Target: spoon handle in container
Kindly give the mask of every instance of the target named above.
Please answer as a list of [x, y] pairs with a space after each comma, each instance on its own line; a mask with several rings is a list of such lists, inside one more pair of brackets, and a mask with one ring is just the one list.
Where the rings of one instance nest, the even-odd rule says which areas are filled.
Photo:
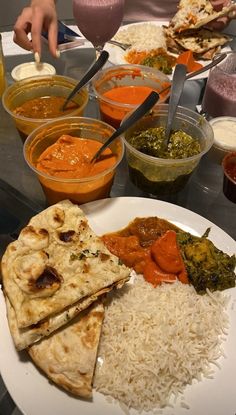
[[129, 117], [124, 120], [119, 127], [94, 155], [91, 161], [92, 162], [93, 162], [100, 157], [101, 153], [111, 144], [111, 142], [117, 138], [129, 128], [143, 116], [154, 106], [159, 99], [159, 95], [156, 91], [152, 91], [144, 101], [133, 111], [132, 112]]
[[86, 85], [94, 76], [104, 65], [107, 61], [109, 57], [109, 53], [107, 51], [103, 50], [96, 61], [95, 62], [89, 69], [81, 79], [79, 82], [66, 99], [66, 100], [62, 108], [63, 112], [64, 111], [68, 103], [80, 89]]
[[174, 71], [172, 83], [171, 87], [169, 105], [167, 121], [165, 136], [165, 145], [167, 146], [168, 144], [171, 131], [173, 122], [177, 108], [183, 89], [186, 78], [186, 75], [187, 69], [186, 65], [181, 64], [177, 64]]

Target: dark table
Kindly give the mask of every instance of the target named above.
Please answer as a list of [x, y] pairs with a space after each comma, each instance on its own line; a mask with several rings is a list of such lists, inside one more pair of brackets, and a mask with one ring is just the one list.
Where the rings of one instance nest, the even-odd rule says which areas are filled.
[[[198, 167], [190, 179], [184, 190], [163, 200], [182, 206], [203, 216], [221, 228], [233, 238], [236, 239], [236, 206], [225, 197], [222, 191], [223, 175], [221, 165], [216, 163], [209, 154], [203, 157]], [[0, 178], [14, 187], [33, 203], [36, 211], [46, 207], [46, 202], [40, 185], [37, 179], [24, 161], [22, 150], [23, 145], [12, 120], [0, 103]], [[16, 200], [12, 195], [5, 192], [0, 185], [0, 233], [13, 233], [23, 226], [32, 215], [32, 210], [25, 201]], [[46, 54], [45, 60], [55, 65], [59, 74], [66, 74], [75, 78], [79, 79], [94, 59], [94, 52], [91, 48], [81, 49], [79, 55], [77, 50], [72, 50], [62, 53], [60, 63]], [[123, 196], [134, 196], [149, 197], [130, 183], [125, 158], [120, 165], [111, 191], [110, 197]], [[201, 97], [201, 93], [196, 97], [195, 91], [204, 88], [204, 81], [188, 81], [181, 103], [193, 109]], [[16, 408], [0, 377], [0, 415], [20, 415], [20, 411]], [[6, 60], [8, 83], [12, 82], [10, 75], [11, 69], [20, 62], [32, 60], [32, 55], [6, 56]], [[95, 117], [100, 117], [96, 101], [91, 97], [85, 115]], [[9, 240], [5, 235], [0, 237], [0, 248], [2, 253]]]

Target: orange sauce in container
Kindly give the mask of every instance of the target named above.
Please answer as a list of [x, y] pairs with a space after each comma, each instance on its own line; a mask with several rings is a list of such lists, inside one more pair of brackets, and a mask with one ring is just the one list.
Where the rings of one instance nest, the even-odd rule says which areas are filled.
[[[100, 105], [100, 110], [101, 116], [103, 120], [111, 125], [116, 128], [118, 127], [125, 116], [134, 109], [130, 105], [135, 107], [141, 104], [154, 89], [148, 86], [136, 85], [138, 86], [119, 86], [111, 89], [103, 93], [103, 97], [111, 101], [110, 103], [101, 100]], [[166, 84], [162, 86], [165, 88]]]
[[74, 202], [85, 203], [91, 200], [103, 198], [108, 196], [112, 183], [115, 171], [111, 168], [116, 164], [117, 156], [113, 154], [108, 147], [101, 156], [95, 163], [91, 163], [92, 157], [101, 146], [103, 144], [96, 140], [70, 136], [65, 134], [60, 137], [55, 143], [45, 149], [38, 158], [35, 166], [38, 172], [38, 176], [48, 201], [51, 205], [63, 199], [68, 198]]

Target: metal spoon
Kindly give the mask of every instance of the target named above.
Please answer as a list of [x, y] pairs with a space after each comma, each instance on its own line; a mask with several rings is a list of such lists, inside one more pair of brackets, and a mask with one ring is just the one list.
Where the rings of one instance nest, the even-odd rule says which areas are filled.
[[91, 161], [91, 163], [95, 161], [99, 158], [101, 154], [112, 142], [114, 140], [127, 130], [129, 128], [143, 116], [152, 108], [159, 99], [159, 95], [156, 91], [152, 91], [144, 101], [131, 113], [129, 117], [124, 120], [119, 127], [94, 155]]
[[62, 111], [64, 111], [65, 110], [68, 103], [78, 92], [81, 88], [85, 86], [94, 76], [104, 65], [107, 61], [109, 57], [109, 53], [108, 52], [104, 50], [100, 54], [97, 60], [92, 65], [85, 74], [76, 86], [68, 96], [65, 101], [65, 102], [62, 107]]
[[[131, 45], [130, 43], [124, 43], [114, 40], [110, 40], [105, 43], [108, 43], [119, 47], [125, 51], [132, 46]], [[87, 40], [79, 35], [72, 35], [64, 34], [64, 38], [69, 41], [74, 41], [80, 39], [82, 39]]]
[[169, 103], [167, 121], [165, 136], [164, 144], [167, 148], [169, 142], [170, 136], [175, 115], [180, 98], [183, 90], [184, 84], [186, 78], [187, 66], [182, 64], [177, 64], [175, 67], [173, 77], [171, 88]]

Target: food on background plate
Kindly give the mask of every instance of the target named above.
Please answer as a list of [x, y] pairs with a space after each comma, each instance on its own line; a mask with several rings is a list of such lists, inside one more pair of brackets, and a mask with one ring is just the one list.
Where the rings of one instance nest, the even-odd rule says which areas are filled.
[[131, 64], [138, 64], [156, 68], [166, 74], [171, 74], [176, 58], [173, 56], [167, 53], [167, 48], [165, 34], [162, 27], [160, 27], [153, 23], [144, 23], [126, 27], [125, 26], [115, 35], [114, 40], [131, 44], [124, 56], [124, 59]]
[[83, 312], [67, 325], [43, 340], [29, 347], [28, 352], [33, 361], [54, 383], [75, 395], [86, 398], [92, 398], [92, 382], [97, 355], [97, 351], [104, 314], [104, 308], [102, 303], [97, 303]]
[[221, 11], [215, 11], [210, 1], [211, 0], [180, 0], [177, 13], [172, 18], [169, 23], [169, 27], [176, 33], [180, 33], [186, 30], [193, 29], [197, 29], [218, 18], [224, 16], [229, 15], [231, 11], [235, 10], [234, 2], [231, 2], [231, 4], [225, 7], [223, 7]]
[[202, 64], [196, 61], [195, 60], [193, 56], [193, 52], [189, 50], [186, 50], [180, 54], [176, 60], [176, 64], [182, 64], [186, 65], [187, 69], [187, 72], [191, 72], [196, 71], [202, 68], [203, 66]]
[[123, 59], [129, 63], [144, 65], [157, 68], [167, 74], [171, 74], [177, 58], [179, 54], [185, 51], [192, 51], [195, 60], [212, 60], [215, 54], [221, 52], [221, 48], [232, 40], [230, 37], [215, 30], [205, 27], [207, 23], [221, 16], [227, 15], [235, 9], [234, 2], [228, 6], [223, 8], [220, 12], [215, 12], [209, 0], [193, 0], [191, 1], [181, 0], [176, 14], [169, 23], [164, 23], [160, 26], [152, 22], [146, 22], [124, 26], [115, 35], [114, 39], [121, 42], [131, 44], [124, 54]]
[[83, 212], [78, 206], [66, 200], [50, 207], [33, 217], [27, 226], [23, 228], [17, 240], [8, 245], [2, 259], [2, 271], [4, 290], [15, 312], [18, 328], [31, 327], [61, 312], [67, 311], [70, 306], [78, 305], [78, 312], [81, 311], [80, 303], [92, 296], [94, 302], [103, 292], [111, 290], [115, 286], [122, 286], [129, 278], [130, 270], [125, 266], [120, 264], [118, 258], [110, 253], [101, 240], [91, 229]]
[[175, 53], [180, 53], [184, 50], [189, 50], [193, 52], [196, 59], [212, 59], [217, 52], [220, 52], [222, 46], [231, 41], [230, 37], [219, 32], [205, 28], [204, 27], [206, 24], [222, 16], [229, 14], [235, 7], [234, 3], [231, 3], [228, 7], [223, 7], [221, 11], [216, 12], [211, 4], [210, 0], [180, 0], [177, 13], [175, 15], [170, 21], [167, 28], [165, 27], [166, 42], [169, 50]]
[[222, 46], [226, 45], [231, 39], [230, 37], [224, 34], [205, 28], [190, 30], [176, 34], [172, 32], [172, 29], [168, 28], [165, 30], [168, 49], [174, 53], [179, 54], [185, 51], [191, 51], [195, 59], [210, 60], [214, 57], [216, 53], [220, 53]]

